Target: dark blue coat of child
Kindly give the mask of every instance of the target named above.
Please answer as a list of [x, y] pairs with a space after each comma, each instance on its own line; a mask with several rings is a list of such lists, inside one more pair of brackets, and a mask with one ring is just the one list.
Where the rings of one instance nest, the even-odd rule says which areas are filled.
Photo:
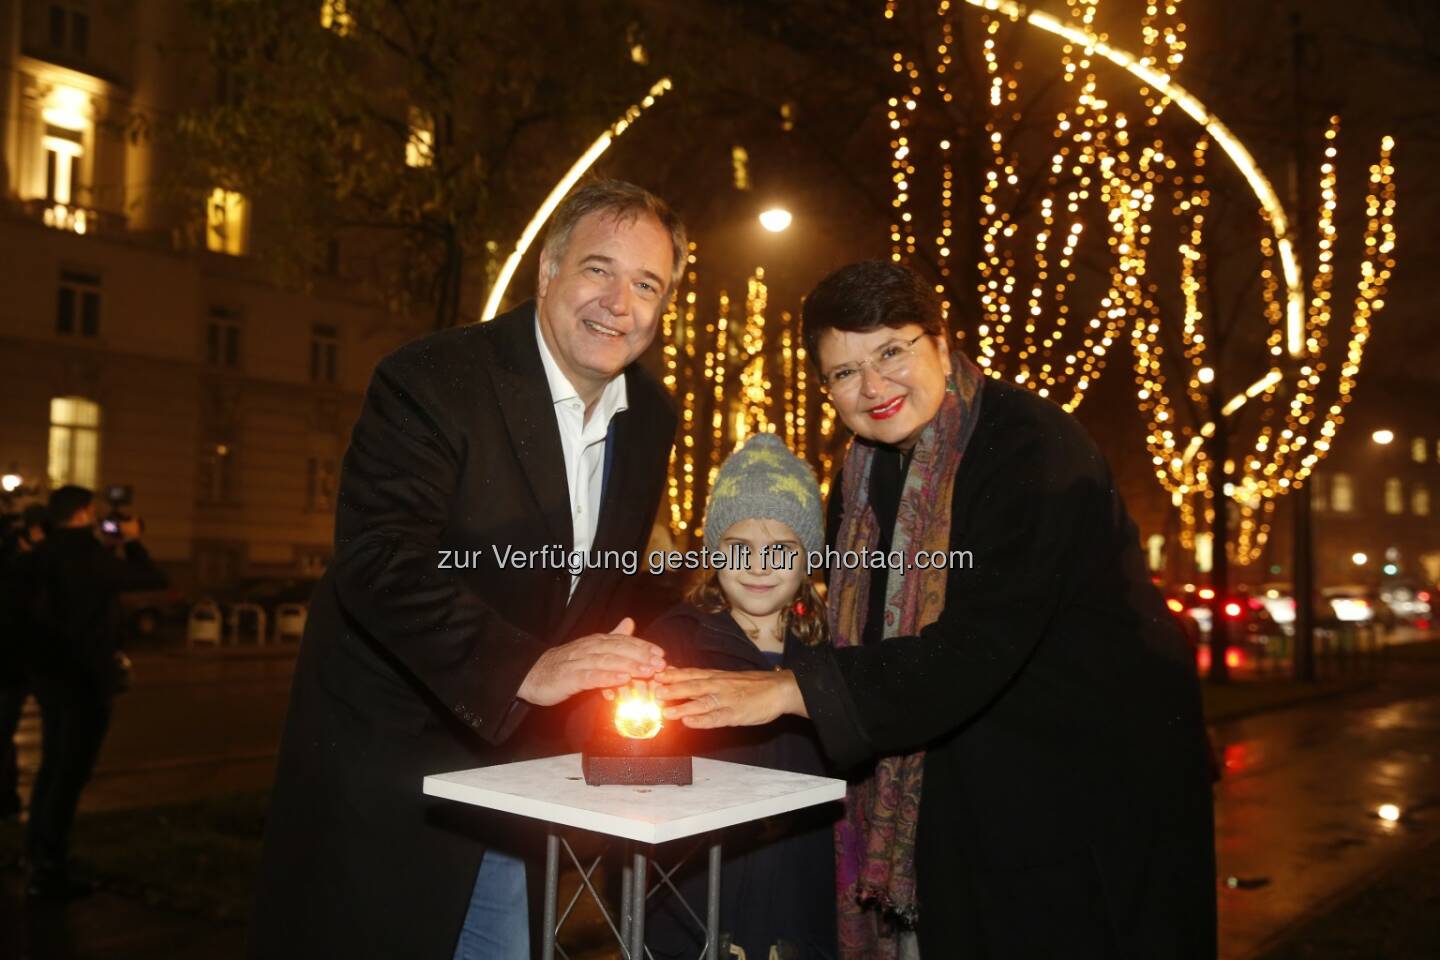
[[[723, 854], [720, 916], [723, 958], [731, 943], [743, 949], [748, 960], [770, 960], [772, 953], [781, 960], [833, 960], [837, 955], [833, 825], [839, 814], [839, 804], [828, 804], [726, 830], [721, 842]], [[761, 652], [728, 612], [709, 613], [683, 603], [669, 610], [639, 635], [665, 648], [668, 665], [729, 670], [778, 669], [795, 656], [801, 641], [787, 633], [784, 654]], [[823, 756], [808, 719], [787, 715], [766, 726], [683, 731], [696, 756], [808, 774], [829, 775]], [[669, 890], [654, 896], [647, 920], [647, 945], [657, 958], [695, 957], [703, 944], [704, 932]], [[703, 919], [706, 881], [704, 851], [696, 850], [673, 878], [695, 913]], [[666, 845], [657, 856], [658, 863], [670, 864], [694, 838]]]

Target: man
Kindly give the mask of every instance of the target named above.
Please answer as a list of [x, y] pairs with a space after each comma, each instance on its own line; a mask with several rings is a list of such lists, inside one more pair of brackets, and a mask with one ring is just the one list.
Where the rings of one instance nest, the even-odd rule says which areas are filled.
[[13, 537], [8, 535], [0, 549], [0, 822], [17, 816], [22, 806], [18, 788], [18, 759], [14, 740], [25, 702], [29, 695], [29, 684], [25, 675], [23, 653], [28, 644], [25, 589], [22, 581], [23, 570], [29, 561], [24, 561], [44, 539], [47, 516], [45, 506], [37, 504], [26, 508], [19, 518]]
[[[537, 297], [490, 323], [436, 333], [401, 348], [378, 365], [345, 459], [338, 498], [335, 560], [316, 591], [299, 658], [271, 807], [250, 951], [259, 958], [320, 956], [444, 958], [482, 951], [495, 958], [525, 953], [524, 904], [512, 871], [481, 867], [482, 846], [469, 838], [470, 810], [420, 793], [424, 775], [498, 762], [506, 740], [534, 741], [550, 708], [578, 693], [649, 675], [664, 666], [661, 649], [634, 637], [623, 570], [501, 563], [507, 552], [641, 549], [658, 507], [676, 421], [663, 389], [634, 362], [650, 344], [687, 252], [683, 227], [663, 202], [634, 185], [602, 180], [578, 189], [557, 208], [541, 258]], [[473, 942], [459, 945], [463, 921]]]
[[[32, 555], [25, 575], [31, 578], [29, 672], [42, 719], [42, 761], [31, 795], [25, 850], [32, 870], [27, 891], [30, 896], [66, 900], [91, 893], [89, 880], [72, 874], [68, 858], [69, 837], [81, 791], [90, 778], [108, 727], [118, 678], [119, 593], [163, 588], [168, 582], [140, 542], [141, 524], [137, 518], [121, 518], [104, 544], [95, 536], [96, 512], [93, 492], [80, 486], [62, 486], [47, 501], [52, 532]], [[114, 551], [123, 544], [123, 557]]]

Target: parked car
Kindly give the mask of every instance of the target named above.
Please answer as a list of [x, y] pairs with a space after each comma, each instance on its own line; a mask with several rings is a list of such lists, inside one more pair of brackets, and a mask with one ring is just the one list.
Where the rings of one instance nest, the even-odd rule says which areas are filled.
[[[1228, 668], [1233, 671], [1253, 670], [1265, 655], [1268, 646], [1283, 634], [1283, 630], [1271, 615], [1264, 599], [1251, 594], [1247, 587], [1241, 586], [1231, 591], [1220, 607], [1229, 627], [1226, 659]], [[1182, 583], [1178, 588], [1163, 589], [1167, 606], [1180, 622], [1195, 647], [1198, 668], [1202, 674], [1208, 674], [1212, 663], [1212, 655], [1209, 644], [1213, 625], [1212, 605], [1215, 597], [1213, 588]]]
[[1433, 621], [1432, 592], [1427, 584], [1408, 579], [1392, 578], [1382, 584], [1378, 592], [1379, 600], [1389, 609], [1396, 624], [1414, 627], [1420, 630], [1430, 630]]
[[128, 639], [147, 639], [152, 637], [166, 624], [183, 624], [188, 616], [189, 605], [178, 589], [172, 587], [158, 590], [122, 593], [119, 600]]

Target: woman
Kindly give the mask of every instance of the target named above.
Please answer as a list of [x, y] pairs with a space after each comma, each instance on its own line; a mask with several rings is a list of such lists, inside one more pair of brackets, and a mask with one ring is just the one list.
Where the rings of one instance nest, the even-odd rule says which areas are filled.
[[[983, 375], [964, 355], [950, 352], [937, 301], [926, 282], [902, 266], [875, 262], [847, 266], [829, 276], [808, 296], [803, 315], [805, 340], [836, 410], [854, 435], [831, 493], [828, 540], [843, 560], [829, 571], [832, 646], [811, 650], [788, 670], [764, 672], [671, 671], [660, 678], [668, 715], [696, 728], [764, 724], [785, 713], [809, 716], [830, 759], [853, 779], [836, 839], [841, 948], [846, 957], [1003, 958], [1214, 958], [1216, 949], [1213, 832], [1198, 684], [1185, 643], [1149, 579], [1136, 535], [1102, 456], [1076, 422], [1048, 400]], [[878, 550], [910, 561], [895, 568], [847, 567]]]

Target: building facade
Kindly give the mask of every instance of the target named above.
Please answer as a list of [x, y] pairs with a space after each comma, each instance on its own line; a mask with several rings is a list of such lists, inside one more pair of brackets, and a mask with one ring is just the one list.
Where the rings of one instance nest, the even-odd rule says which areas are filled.
[[222, 590], [240, 578], [316, 576], [330, 557], [333, 503], [339, 463], [370, 372], [378, 358], [420, 331], [345, 291], [342, 277], [317, 277], [303, 292], [271, 284], [255, 253], [265, 242], [247, 198], [215, 187], [204, 204], [178, 204], [166, 183], [174, 159], [137, 118], [170, 118], [217, 90], [210, 67], [185, 52], [205, 50], [180, 1], [0, 1], [0, 447], [0, 469], [22, 484], [13, 509], [63, 483], [130, 486], [152, 552], [186, 594]]

